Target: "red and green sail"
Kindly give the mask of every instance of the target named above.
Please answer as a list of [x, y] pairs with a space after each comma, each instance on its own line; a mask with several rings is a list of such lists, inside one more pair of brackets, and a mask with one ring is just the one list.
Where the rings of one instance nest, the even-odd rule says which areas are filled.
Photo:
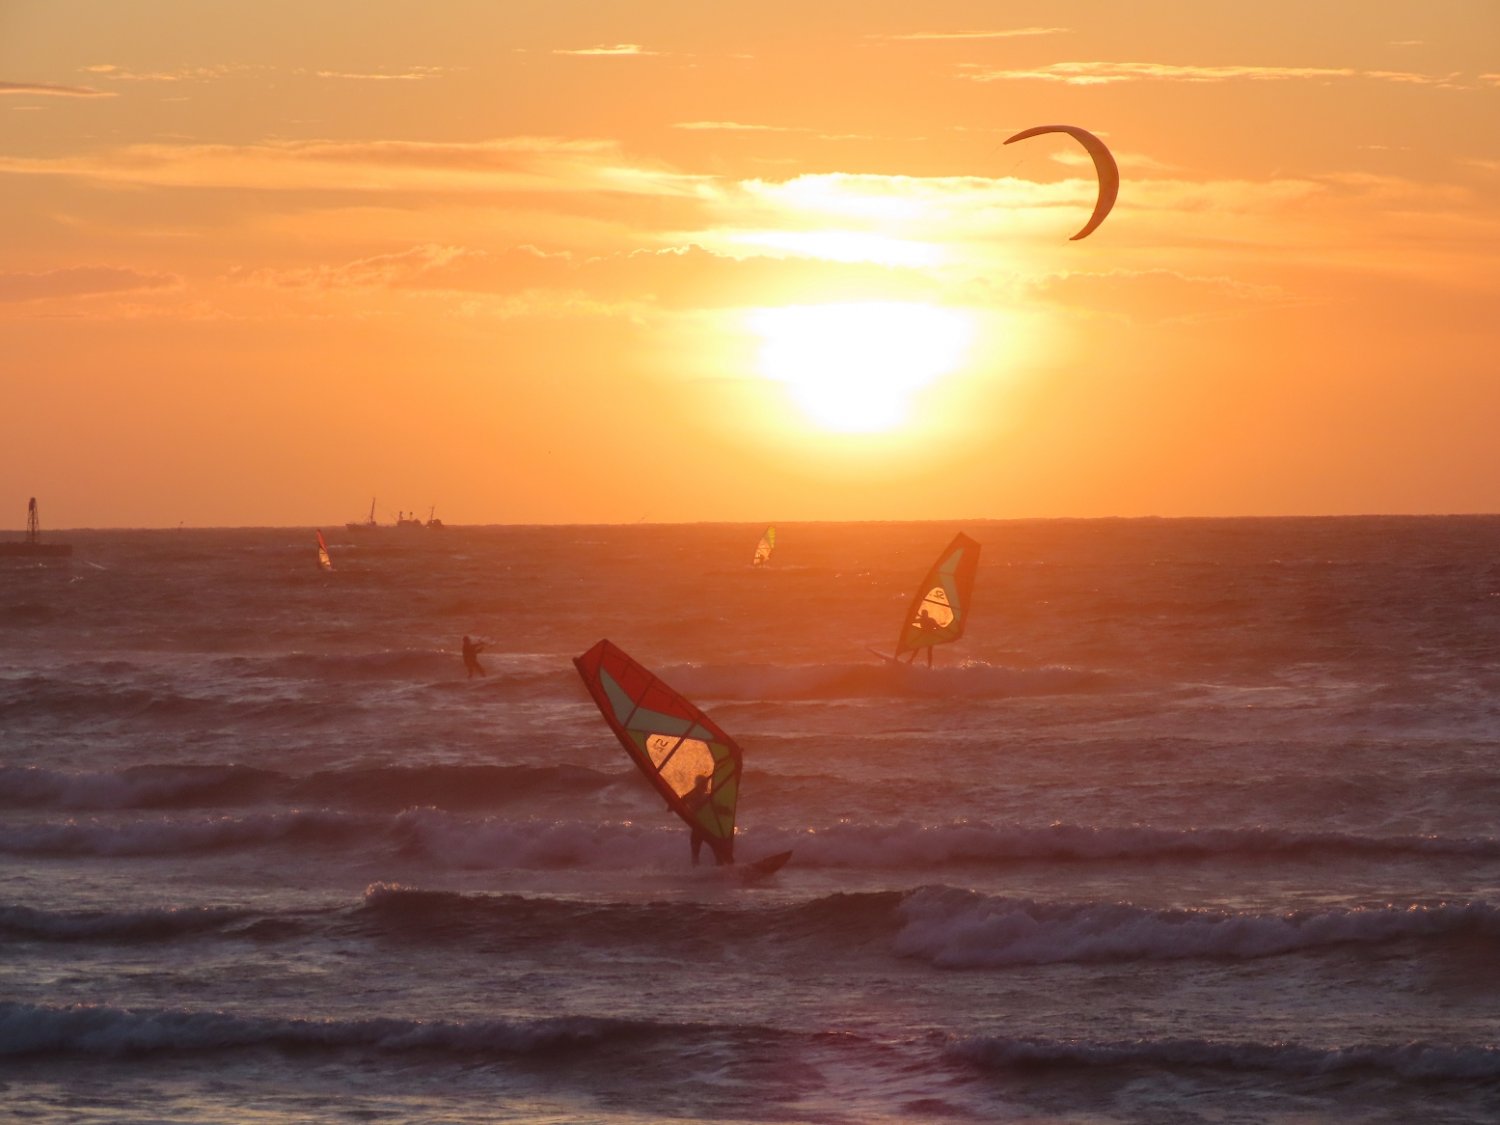
[[603, 640], [573, 661], [601, 713], [633, 761], [676, 814], [701, 833], [720, 863], [733, 863], [735, 818], [743, 754], [735, 742], [698, 708], [610, 642]]
[[896, 646], [895, 658], [926, 648], [954, 641], [962, 637], [971, 605], [971, 596], [977, 569], [980, 546], [975, 540], [960, 532], [952, 541], [933, 565], [918, 588], [903, 622]]

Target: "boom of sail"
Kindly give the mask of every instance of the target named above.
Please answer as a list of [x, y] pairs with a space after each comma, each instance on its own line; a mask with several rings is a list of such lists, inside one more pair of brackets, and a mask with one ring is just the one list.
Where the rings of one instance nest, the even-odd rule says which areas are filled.
[[603, 639], [574, 662], [597, 707], [633, 761], [675, 814], [702, 834], [720, 864], [733, 863], [735, 819], [743, 755], [737, 744], [698, 708], [609, 641]]
[[894, 659], [930, 647], [955, 641], [962, 636], [971, 606], [971, 596], [977, 569], [980, 544], [960, 532], [937, 559], [916, 591], [899, 633]]

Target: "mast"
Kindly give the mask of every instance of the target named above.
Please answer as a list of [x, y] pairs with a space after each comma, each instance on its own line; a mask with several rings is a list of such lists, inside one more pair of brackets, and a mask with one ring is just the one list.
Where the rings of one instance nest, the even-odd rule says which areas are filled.
[[39, 540], [39, 524], [36, 500], [33, 496], [29, 500], [27, 514], [27, 522], [26, 543], [35, 545]]

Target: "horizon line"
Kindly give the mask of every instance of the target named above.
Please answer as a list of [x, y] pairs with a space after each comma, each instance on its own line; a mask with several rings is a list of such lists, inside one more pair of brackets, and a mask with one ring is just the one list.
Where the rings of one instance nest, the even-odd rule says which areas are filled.
[[[445, 522], [440, 529], [419, 528], [416, 532], [440, 535], [445, 531], [508, 528], [610, 528], [649, 527], [805, 525], [822, 524], [927, 524], [931, 525], [1070, 522], [1280, 521], [1293, 520], [1405, 520], [1500, 517], [1500, 511], [1458, 510], [1441, 512], [1372, 511], [1367, 512], [1113, 515], [997, 516], [910, 519], [894, 518], [707, 519], [610, 521], [499, 522], [463, 524]], [[335, 529], [347, 523], [344, 519], [325, 523], [261, 524], [94, 525], [54, 528], [43, 533], [43, 539], [66, 533], [209, 531], [295, 531]], [[411, 534], [410, 530], [391, 525], [381, 525], [375, 528], [362, 528], [350, 533], [364, 535], [387, 532]], [[24, 536], [24, 527], [13, 530]]]

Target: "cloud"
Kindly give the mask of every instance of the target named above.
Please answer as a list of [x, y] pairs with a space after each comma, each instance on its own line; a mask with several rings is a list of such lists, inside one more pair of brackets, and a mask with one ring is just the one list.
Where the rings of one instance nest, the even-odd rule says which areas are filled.
[[690, 121], [674, 123], [672, 128], [697, 131], [720, 131], [800, 133], [812, 131], [805, 127], [742, 123], [730, 121]]
[[1419, 85], [1445, 86], [1454, 84], [1457, 74], [1429, 75], [1412, 72], [1313, 67], [1179, 65], [1147, 62], [1069, 61], [1028, 69], [988, 69], [975, 64], [963, 64], [965, 78], [981, 82], [1006, 81], [1044, 81], [1075, 85], [1093, 85], [1147, 81], [1202, 83], [1241, 81], [1284, 81], [1307, 80], [1325, 81], [1357, 79]]
[[1402, 177], [1362, 172], [1340, 172], [1322, 174], [1317, 180], [1341, 190], [1342, 194], [1356, 196], [1366, 202], [1384, 206], [1392, 203], [1426, 205], [1436, 209], [1461, 208], [1472, 200], [1472, 192], [1465, 186], [1437, 181], [1420, 181]]
[[84, 297], [102, 294], [167, 288], [178, 285], [179, 279], [171, 275], [143, 273], [132, 269], [116, 267], [71, 267], [36, 273], [0, 273], [0, 302], [17, 302], [50, 299]]
[[902, 298], [936, 294], [937, 282], [915, 272], [846, 263], [767, 256], [728, 256], [691, 243], [590, 255], [520, 245], [494, 252], [431, 243], [355, 260], [297, 269], [236, 269], [225, 280], [249, 287], [291, 292], [308, 303], [296, 309], [283, 300], [276, 315], [374, 315], [388, 308], [377, 300], [379, 293], [429, 301], [436, 314], [497, 317], [597, 315], [605, 311], [625, 315], [738, 307], [763, 302], [767, 291], [787, 300]]
[[85, 72], [98, 75], [102, 78], [113, 81], [153, 83], [172, 83], [184, 81], [199, 81], [222, 78], [232, 73], [249, 69], [248, 67], [224, 65], [185, 67], [170, 71], [138, 72], [112, 64], [96, 64], [79, 68]]
[[352, 72], [321, 70], [313, 72], [320, 79], [378, 82], [393, 81], [403, 82], [423, 81], [444, 76], [451, 68], [435, 66], [416, 66], [397, 72]]
[[613, 44], [577, 49], [555, 49], [552, 53], [558, 55], [588, 57], [655, 56], [657, 52], [647, 50], [638, 44], [629, 43]]
[[75, 86], [46, 83], [24, 83], [0, 81], [0, 96], [9, 95], [25, 95], [82, 98], [115, 97], [115, 93], [84, 86]]
[[418, 287], [430, 284], [432, 277], [455, 263], [467, 258], [483, 258], [483, 253], [458, 247], [424, 243], [400, 252], [372, 256], [336, 265], [324, 265], [287, 270], [260, 269], [231, 271], [231, 279], [277, 288], [304, 288], [321, 290]]
[[1070, 272], [1040, 279], [1033, 291], [1043, 300], [1054, 301], [1070, 311], [1117, 316], [1133, 322], [1185, 323], [1245, 315], [1257, 310], [1296, 303], [1291, 295], [1280, 286], [1248, 282], [1225, 276], [1203, 276], [1165, 269]]
[[1044, 36], [1073, 33], [1071, 28], [1045, 27], [1025, 27], [1012, 29], [959, 31], [943, 32], [918, 32], [884, 35], [873, 35], [869, 38], [893, 41], [975, 40], [987, 40], [1011, 38]]
[[[214, 80], [267, 68], [239, 64], [222, 64], [207, 66], [189, 66], [163, 71], [136, 71], [114, 64], [103, 63], [86, 66], [79, 69], [109, 81], [141, 83], [171, 83]], [[299, 67], [291, 73], [328, 80], [380, 82], [405, 82], [422, 81], [441, 77], [459, 68], [439, 66], [409, 66], [391, 71], [352, 72], [328, 69], [314, 70]]]
[[711, 180], [624, 158], [612, 142], [544, 137], [513, 137], [486, 141], [445, 143], [393, 141], [340, 142], [320, 140], [239, 145], [144, 144], [62, 157], [0, 157], [0, 173], [66, 176], [105, 182], [176, 188], [238, 188], [269, 191], [435, 194], [601, 192], [619, 195], [694, 196], [710, 191]]
[[[666, 231], [665, 237], [728, 256], [777, 255], [904, 265], [936, 277], [954, 276], [1009, 260], [1009, 269], [1025, 273], [1037, 261], [1034, 248], [1057, 252], [1088, 217], [1098, 191], [1091, 167], [1061, 178], [1036, 180], [1014, 177], [916, 177], [828, 173], [726, 183], [700, 207], [701, 226]], [[1483, 199], [1477, 188], [1393, 177], [1346, 175], [1207, 180], [1133, 176], [1101, 233], [1087, 244], [1162, 260], [1176, 253], [1259, 257], [1280, 254], [1293, 258], [1340, 255], [1356, 268], [1387, 268], [1369, 249], [1373, 231], [1399, 229], [1414, 241], [1430, 233], [1436, 246], [1461, 245], [1467, 255], [1485, 245]]]

